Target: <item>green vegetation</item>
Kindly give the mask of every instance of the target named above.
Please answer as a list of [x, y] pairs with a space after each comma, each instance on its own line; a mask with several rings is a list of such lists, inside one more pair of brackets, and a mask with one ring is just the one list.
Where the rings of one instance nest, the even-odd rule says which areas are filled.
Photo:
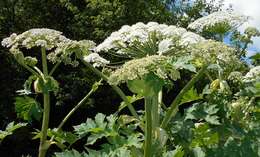
[[[226, 157], [233, 156], [242, 157], [246, 156], [255, 157], [260, 156], [260, 124], [260, 76], [259, 55], [252, 56], [252, 65], [242, 60], [246, 53], [247, 46], [252, 42], [252, 38], [260, 36], [259, 29], [248, 27], [243, 34], [236, 29], [249, 18], [231, 11], [219, 11], [221, 3], [214, 6], [202, 0], [193, 2], [187, 1], [128, 1], [107, 1], [103, 0], [73, 1], [68, 0], [52, 1], [40, 1], [6, 0], [1, 2], [0, 26], [2, 42], [1, 57], [5, 61], [1, 68], [4, 69], [3, 74], [14, 77], [1, 84], [2, 90], [1, 101], [9, 106], [1, 103], [3, 128], [0, 132], [0, 152], [8, 156], [73, 157], [160, 157]], [[29, 152], [26, 144], [22, 150], [16, 149], [8, 154], [6, 143], [12, 141], [12, 137], [16, 138], [18, 145], [22, 146], [24, 141], [34, 142], [38, 149], [34, 146]], [[230, 46], [222, 43], [224, 36], [230, 34], [231, 40]], [[12, 120], [8, 119], [8, 113], [16, 113]], [[18, 140], [23, 137], [28, 139]]]

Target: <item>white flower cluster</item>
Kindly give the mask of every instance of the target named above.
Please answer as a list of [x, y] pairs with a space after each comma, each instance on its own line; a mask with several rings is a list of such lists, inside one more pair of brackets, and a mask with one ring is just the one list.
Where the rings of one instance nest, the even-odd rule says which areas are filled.
[[[23, 56], [23, 52], [19, 49], [24, 48], [30, 49], [34, 47], [39, 47], [43, 48], [48, 51], [47, 59], [51, 61], [53, 63], [62, 62], [66, 64], [70, 64], [74, 66], [76, 66], [79, 64], [76, 58], [78, 56], [88, 55], [90, 52], [90, 50], [93, 50], [95, 46], [94, 42], [88, 40], [76, 41], [71, 40], [62, 35], [62, 32], [57, 31], [55, 30], [44, 28], [34, 28], [36, 29], [31, 29], [23, 33], [18, 35], [13, 33], [10, 37], [3, 39], [2, 44], [5, 47], [10, 48], [10, 52], [14, 54], [16, 57], [18, 53], [19, 55], [18, 56]], [[20, 58], [20, 63], [24, 63], [22, 60], [25, 58], [21, 57]], [[72, 54], [75, 54], [75, 59], [72, 59]]]
[[[175, 45], [179, 44], [185, 46], [192, 43], [196, 43], [204, 40], [204, 38], [194, 33], [190, 32], [183, 28], [178, 27], [171, 25], [159, 24], [155, 22], [150, 22], [146, 24], [139, 22], [131, 26], [127, 25], [122, 26], [118, 31], [114, 32], [100, 44], [96, 47], [96, 52], [100, 52], [102, 51], [107, 52], [110, 50], [116, 51], [116, 53], [121, 54], [126, 54], [128, 53], [124, 49], [128, 47], [135, 46], [135, 44], [139, 43], [143, 44], [149, 42], [152, 33], [153, 34], [154, 33], [157, 41], [156, 45], [157, 45], [159, 54], [162, 54], [167, 51]], [[178, 42], [175, 40], [178, 39]]]
[[147, 74], [152, 73], [156, 75], [161, 79], [165, 79], [169, 76], [171, 79], [176, 80], [180, 77], [179, 71], [174, 67], [170, 66], [170, 68], [167, 64], [170, 58], [171, 57], [166, 56], [152, 55], [142, 58], [138, 59], [134, 59], [127, 62], [120, 68], [115, 71], [110, 75], [109, 80], [108, 80], [110, 84], [115, 85], [126, 82], [129, 80], [143, 79]]
[[78, 65], [80, 63], [76, 60], [76, 56], [74, 60], [72, 58], [72, 54], [74, 54], [77, 56], [83, 56], [87, 55], [94, 49], [95, 45], [96, 44], [92, 41], [86, 40], [77, 41], [68, 39], [67, 41], [61, 42], [57, 44], [57, 48], [52, 52], [47, 55], [48, 60], [49, 60], [53, 63], [60, 62], [64, 62], [62, 63], [73, 65], [74, 67]]
[[246, 16], [241, 15], [232, 11], [217, 11], [219, 12], [215, 12], [207, 16], [202, 17], [194, 21], [193, 23], [189, 24], [188, 28], [195, 30], [198, 32], [202, 32], [211, 28], [212, 28], [217, 25], [225, 25], [227, 24], [230, 28], [234, 28], [239, 26], [248, 20], [248, 17]]
[[222, 64], [226, 67], [227, 66], [231, 67], [236, 66], [238, 67], [239, 66], [241, 62], [240, 61], [236, 56], [235, 53], [235, 49], [224, 44], [225, 43], [215, 41], [213, 40], [208, 40], [203, 42], [202, 42], [191, 45], [191, 48], [189, 49], [190, 53], [195, 59], [197, 62], [198, 63], [202, 65], [207, 64]]
[[98, 55], [100, 54], [94, 53], [90, 53], [90, 54], [83, 57], [84, 60], [89, 63], [94, 63], [93, 66], [95, 67], [99, 67], [104, 66], [110, 63], [111, 62], [105, 59], [100, 56]]
[[260, 66], [256, 66], [256, 67], [251, 68], [249, 72], [243, 77], [243, 81], [246, 82], [251, 82], [260, 81]]
[[48, 50], [49, 50], [57, 46], [57, 43], [67, 41], [68, 39], [64, 36], [61, 34], [63, 33], [55, 30], [44, 28], [34, 28], [36, 29], [31, 29], [23, 33], [18, 35], [14, 33], [9, 37], [4, 39], [3, 38], [2, 45], [5, 47], [12, 49], [26, 48], [29, 49], [33, 47], [43, 47]]

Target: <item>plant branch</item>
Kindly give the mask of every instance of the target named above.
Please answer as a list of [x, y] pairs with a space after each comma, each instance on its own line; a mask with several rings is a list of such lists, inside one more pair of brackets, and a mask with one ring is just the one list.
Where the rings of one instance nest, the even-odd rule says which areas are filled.
[[57, 68], [61, 63], [62, 62], [57, 62], [51, 70], [49, 74], [50, 76], [54, 73]]
[[[48, 91], [44, 92], [46, 93], [43, 93], [44, 100], [44, 107], [43, 116], [41, 132], [40, 144], [39, 148], [39, 152], [38, 157], [45, 157], [46, 153], [48, 149], [49, 145], [47, 142], [47, 132], [49, 123], [50, 105], [50, 96]], [[47, 63], [46, 52], [44, 48], [41, 48], [42, 58], [42, 65], [44, 77], [48, 76], [48, 70]]]
[[25, 64], [21, 64], [23, 67], [29, 71], [34, 75], [40, 78], [41, 78], [40, 74], [39, 74], [33, 69], [27, 65]]
[[42, 47], [41, 49], [42, 55], [42, 61], [43, 73], [46, 77], [48, 75], [48, 71], [47, 60], [46, 52], [45, 48]]
[[[117, 93], [127, 105], [131, 113], [135, 118], [139, 119], [139, 117], [137, 113], [132, 105], [129, 101], [126, 96], [123, 92], [119, 87], [115, 85], [111, 85], [111, 86]], [[81, 60], [82, 62], [96, 74], [100, 77], [107, 82], [108, 80], [107, 76], [106, 76], [101, 72], [97, 69], [93, 67], [90, 63], [87, 62], [82, 59]]]
[[[62, 128], [63, 126], [66, 122], [72, 115], [81, 105], [85, 104], [85, 103], [88, 99], [97, 89], [98, 88], [92, 88], [87, 94], [76, 106], [72, 108], [70, 112], [65, 116], [57, 128], [57, 132], [59, 132]], [[56, 136], [52, 136], [51, 140], [49, 141], [53, 141], [55, 137]], [[102, 79], [97, 83], [99, 84], [101, 83]]]
[[152, 129], [153, 131], [160, 126], [159, 113], [159, 107], [160, 109], [159, 104], [159, 96], [158, 98], [160, 91], [158, 94], [153, 96], [151, 99], [151, 105], [150, 103], [152, 110], [151, 108], [152, 112]]
[[182, 98], [187, 91], [191, 89], [191, 88], [194, 84], [196, 82], [202, 77], [205, 72], [207, 68], [207, 66], [205, 66], [201, 68], [198, 72], [185, 86], [176, 97], [172, 103], [171, 104], [169, 109], [166, 113], [166, 116], [165, 116], [161, 125], [161, 128], [165, 129], [167, 125], [173, 116], [177, 113], [180, 102]]
[[152, 155], [152, 136], [153, 132], [152, 123], [152, 113], [153, 97], [145, 97], [145, 133], [144, 150], [144, 157], [151, 157]]

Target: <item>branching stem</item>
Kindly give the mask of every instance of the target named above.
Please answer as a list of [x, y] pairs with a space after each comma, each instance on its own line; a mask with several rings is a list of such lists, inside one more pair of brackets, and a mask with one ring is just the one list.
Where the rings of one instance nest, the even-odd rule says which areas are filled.
[[[111, 85], [111, 86], [117, 93], [121, 98], [127, 105], [131, 113], [135, 118], [139, 119], [139, 117], [137, 113], [132, 105], [129, 101], [126, 96], [123, 92], [119, 87], [115, 85]], [[105, 81], [109, 81], [108, 80], [107, 76], [106, 76], [101, 72], [97, 69], [93, 67], [90, 63], [87, 62], [82, 59], [81, 60], [82, 62], [96, 74]]]
[[171, 104], [168, 111], [167, 110], [166, 115], [163, 120], [161, 126], [161, 128], [165, 129], [167, 126], [167, 125], [173, 116], [177, 113], [180, 102], [182, 98], [187, 91], [191, 89], [191, 88], [195, 83], [196, 82], [202, 77], [205, 72], [207, 68], [207, 66], [205, 66], [201, 68], [198, 72], [185, 86], [176, 97], [172, 103]]
[[[48, 149], [47, 136], [47, 132], [49, 123], [50, 105], [50, 96], [48, 91], [45, 91], [43, 94], [44, 100], [43, 98], [44, 104], [43, 118], [42, 122], [41, 135], [40, 141], [39, 152], [38, 157], [45, 157], [46, 153]], [[44, 48], [41, 49], [42, 57], [42, 65], [44, 77], [48, 76], [48, 70], [47, 63], [46, 52]]]
[[153, 126], [152, 121], [152, 106], [153, 102], [152, 97], [145, 97], [145, 134], [144, 151], [144, 157], [151, 157], [152, 155], [152, 143], [153, 145], [152, 140], [153, 131], [152, 124]]

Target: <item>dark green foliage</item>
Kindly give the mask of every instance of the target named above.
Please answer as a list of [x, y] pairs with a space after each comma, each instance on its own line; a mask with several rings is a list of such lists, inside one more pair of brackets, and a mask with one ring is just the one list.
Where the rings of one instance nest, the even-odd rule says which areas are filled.
[[88, 149], [87, 150], [90, 155], [98, 154], [100, 155], [118, 157], [122, 156], [130, 157], [130, 154], [135, 154], [139, 152], [142, 145], [143, 135], [136, 130], [138, 125], [137, 120], [127, 115], [123, 115], [118, 118], [114, 115], [106, 116], [104, 114], [98, 113], [94, 120], [90, 119], [87, 119], [86, 123], [83, 123], [77, 126], [74, 126], [75, 132], [78, 136], [80, 138], [87, 136], [86, 146], [90, 146], [96, 143], [100, 140], [105, 138], [108, 142], [101, 145], [102, 149], [98, 152]]
[[[20, 33], [31, 28], [44, 27], [55, 29], [63, 32], [68, 37], [79, 40], [82, 39], [92, 39], [99, 43], [101, 41], [113, 31], [126, 24], [133, 24], [140, 21], [145, 23], [149, 21], [156, 21], [160, 23], [175, 24], [185, 26], [190, 22], [201, 16], [201, 12], [206, 8], [206, 12], [211, 12], [219, 8], [200, 0], [196, 1], [193, 5], [178, 5], [176, 1], [167, 2], [175, 7], [168, 8], [175, 14], [173, 14], [167, 10], [168, 5], [163, 4], [158, 0], [153, 0], [149, 1], [143, 0], [114, 0], [110, 1], [104, 0], [88, 0], [84, 1], [64, 0], [57, 1], [51, 0], [0, 0], [0, 39], [8, 36], [13, 32]], [[29, 75], [22, 68], [18, 68], [16, 63], [8, 54], [6, 50], [0, 47], [0, 58], [1, 62], [0, 71], [2, 75], [0, 77], [2, 90], [0, 100], [1, 118], [1, 124], [4, 124], [8, 117], [15, 119], [13, 100], [16, 95], [16, 91], [22, 88], [23, 82]], [[67, 110], [67, 107], [79, 100], [92, 82], [97, 80], [96, 76], [82, 68], [75, 69], [62, 66], [55, 74], [61, 88], [55, 92], [59, 104], [70, 104], [62, 106], [62, 110], [58, 111], [54, 109], [54, 103], [52, 103], [51, 115], [56, 115], [56, 111], [60, 113]], [[132, 136], [126, 137], [132, 130], [136, 129], [136, 125], [131, 124], [129, 129], [128, 127], [120, 128], [122, 132], [118, 133], [118, 138], [114, 142], [112, 134], [108, 136], [110, 145], [104, 147], [105, 152], [96, 152], [88, 149], [89, 156], [105, 156], [110, 148], [116, 150], [114, 156], [127, 156], [130, 150], [120, 147], [123, 145], [132, 146], [139, 142], [141, 135], [135, 132]], [[34, 100], [28, 97], [19, 97], [16, 103], [16, 110], [19, 117], [29, 121], [41, 119], [40, 105]], [[112, 112], [112, 107], [107, 105], [113, 101], [113, 106], [117, 103], [113, 100], [115, 94], [109, 91], [107, 86], [95, 96], [90, 103], [93, 104], [94, 99], [98, 100], [99, 106], [96, 110], [100, 110], [108, 112]], [[49, 130], [49, 137], [56, 135], [55, 141], [60, 145], [65, 143], [66, 147], [74, 142], [74, 135], [66, 132], [55, 132], [55, 130]], [[30, 77], [24, 86], [24, 90], [19, 92], [21, 95], [36, 94], [32, 87], [35, 78]], [[174, 151], [165, 154], [175, 154], [176, 157], [183, 156], [184, 149], [179, 147]], [[140, 150], [131, 148], [131, 152], [134, 152], [140, 156]], [[85, 109], [81, 114], [88, 115], [94, 115], [93, 110], [86, 114]], [[198, 96], [193, 91], [189, 96], [193, 95], [193, 102]], [[75, 150], [73, 153], [66, 155], [68, 156], [79, 155]], [[186, 67], [182, 68], [195, 71], [193, 67]], [[79, 115], [77, 121], [82, 121], [81, 115]], [[108, 133], [107, 127], [105, 127], [104, 132]], [[101, 123], [109, 123], [107, 119]], [[185, 12], [189, 17], [183, 16]], [[99, 131], [96, 136], [100, 139], [99, 136]], [[57, 82], [55, 82], [55, 89], [57, 86]], [[52, 120], [50, 126], [54, 125]], [[89, 131], [87, 136], [93, 132]], [[58, 118], [53, 121], [59, 121]], [[114, 125], [118, 127], [119, 123]], [[115, 144], [116, 148], [111, 146]], [[51, 89], [47, 88], [45, 91]]]
[[164, 85], [164, 81], [162, 79], [155, 75], [151, 73], [146, 75], [144, 79], [140, 80], [132, 80], [128, 81], [128, 88], [134, 93], [139, 94], [137, 95], [147, 96], [151, 96], [157, 93], [161, 90], [163, 85]]
[[173, 19], [172, 23], [176, 25], [182, 26], [182, 27], [186, 28], [188, 25], [190, 23], [201, 17], [216, 11], [220, 10], [223, 4], [220, 0], [220, 2], [216, 0], [212, 0], [209, 2], [208, 2], [205, 0], [195, 0], [197, 1], [189, 0], [162, 0], [166, 5], [167, 8], [171, 11], [173, 15], [176, 15]]
[[259, 65], [260, 65], [260, 53], [258, 53], [250, 57], [251, 61], [252, 59], [252, 64], [256, 66]]
[[181, 102], [179, 103], [182, 104], [187, 103], [198, 100], [202, 99], [202, 95], [197, 93], [197, 91], [194, 87], [192, 88], [187, 92], [185, 94], [182, 98]]
[[27, 125], [25, 124], [27, 123], [20, 123], [14, 124], [16, 123], [12, 122], [10, 123], [6, 126], [5, 130], [0, 130], [0, 144], [2, 140], [7, 136], [12, 134], [15, 130], [20, 128]]
[[26, 96], [22, 97], [16, 97], [15, 106], [15, 110], [17, 114], [17, 117], [29, 122], [32, 122], [33, 119], [39, 121], [41, 120], [42, 114], [42, 109], [39, 103], [34, 99], [30, 97]]

